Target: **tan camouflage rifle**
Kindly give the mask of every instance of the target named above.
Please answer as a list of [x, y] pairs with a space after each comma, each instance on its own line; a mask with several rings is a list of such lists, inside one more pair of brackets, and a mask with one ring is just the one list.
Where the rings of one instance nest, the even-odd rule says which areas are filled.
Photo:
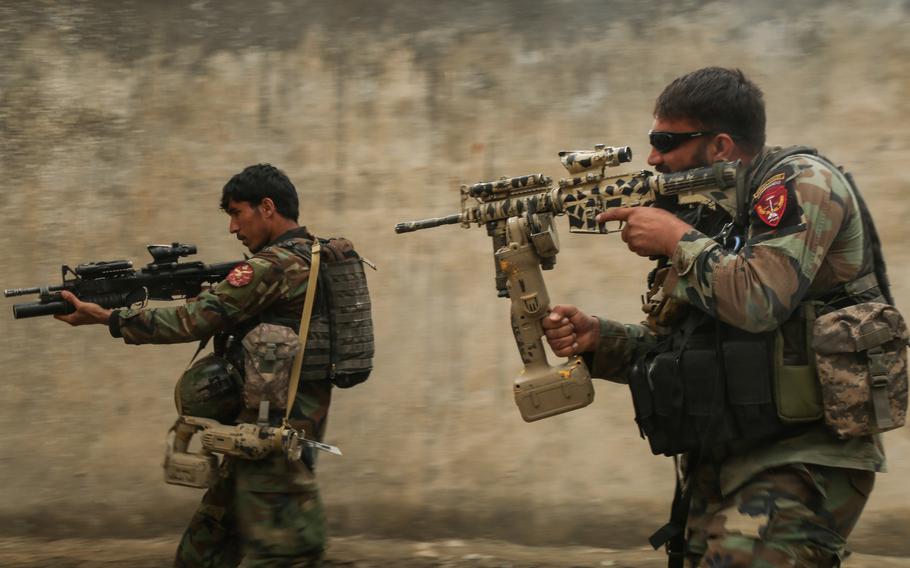
[[605, 169], [632, 160], [631, 148], [599, 145], [592, 151], [565, 151], [559, 153], [562, 163], [570, 175], [554, 186], [550, 178], [540, 173], [460, 186], [461, 212], [444, 217], [398, 223], [394, 229], [397, 234], [450, 224], [485, 226], [493, 242], [497, 289], [500, 297], [510, 297], [512, 329], [525, 368], [514, 384], [515, 399], [524, 420], [530, 422], [586, 406], [592, 402], [594, 394], [589, 372], [580, 356], [570, 357], [566, 363], [553, 367], [547, 361], [542, 338], [544, 334], [540, 321], [549, 312], [549, 298], [541, 271], [554, 268], [559, 245], [553, 217], [565, 214], [569, 217], [570, 233], [614, 233], [594, 220], [596, 215], [606, 210], [621, 207], [650, 206], [660, 195], [674, 196], [680, 204], [704, 203], [711, 207], [721, 207], [735, 219], [737, 178], [741, 173], [737, 163], [719, 162], [710, 167], [671, 174], [653, 174], [648, 171], [608, 176]]

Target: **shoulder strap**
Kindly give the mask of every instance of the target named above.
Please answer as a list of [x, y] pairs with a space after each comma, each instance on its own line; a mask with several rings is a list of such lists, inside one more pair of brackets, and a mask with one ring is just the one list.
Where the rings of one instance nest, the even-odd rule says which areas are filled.
[[882, 250], [881, 241], [870, 212], [862, 195], [851, 174], [816, 152], [815, 157], [842, 174], [855, 198], [858, 206], [865, 235], [871, 245], [871, 249], [873, 264], [873, 269], [879, 290], [888, 304], [894, 306], [894, 301], [890, 287], [890, 281], [887, 274], [887, 270]]
[[285, 423], [290, 418], [299, 383], [306, 342], [309, 329], [309, 324], [315, 298], [316, 280], [319, 273], [321, 244], [317, 238], [313, 243], [311, 251], [311, 262], [307, 288], [304, 305], [301, 315], [301, 319], [298, 336], [300, 347], [293, 364], [288, 392], [288, 400], [285, 413]]

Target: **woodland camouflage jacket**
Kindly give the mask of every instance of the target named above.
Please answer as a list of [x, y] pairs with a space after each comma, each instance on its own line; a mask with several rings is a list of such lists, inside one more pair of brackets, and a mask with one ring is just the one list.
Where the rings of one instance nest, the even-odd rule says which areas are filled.
[[[301, 227], [285, 233], [246, 261], [239, 264], [224, 280], [183, 305], [171, 307], [114, 310], [109, 326], [112, 335], [132, 344], [157, 343], [177, 343], [204, 340], [219, 332], [228, 331], [268, 310], [273, 315], [299, 320], [304, 301], [309, 273], [308, 262], [288, 248], [272, 245], [290, 240], [305, 240], [308, 246], [314, 237]], [[310, 437], [321, 439], [330, 401], [331, 383], [327, 381], [301, 381], [298, 391], [292, 416], [295, 426], [302, 426]]]
[[[693, 229], [682, 238], [671, 259], [672, 267], [664, 283], [663, 292], [737, 328], [753, 332], [771, 331], [781, 326], [807, 297], [822, 293], [868, 272], [873, 264], [857, 201], [843, 175], [813, 156], [801, 154], [783, 160], [765, 176], [752, 196], [745, 246], [737, 253], [728, 251], [710, 237]], [[723, 490], [727, 494], [760, 470], [786, 463], [807, 463], [879, 471], [884, 471], [885, 458], [877, 437], [839, 441], [820, 424], [801, 435], [761, 447], [743, 455], [729, 458], [722, 464], [720, 473]], [[627, 325], [601, 319], [600, 343], [593, 355], [592, 375], [623, 382], [637, 357], [655, 343], [656, 338], [645, 325]]]

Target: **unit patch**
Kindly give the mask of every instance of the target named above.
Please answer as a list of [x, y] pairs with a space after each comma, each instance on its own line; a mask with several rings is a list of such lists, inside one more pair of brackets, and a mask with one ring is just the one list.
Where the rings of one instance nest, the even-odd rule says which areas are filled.
[[252, 281], [254, 273], [253, 267], [249, 263], [245, 262], [238, 265], [230, 272], [226, 278], [226, 280], [232, 287], [243, 287]]
[[756, 202], [754, 209], [759, 218], [766, 224], [771, 227], [777, 227], [786, 212], [788, 197], [788, 192], [784, 180], [786, 176], [782, 173], [774, 176], [765, 182], [756, 193]]

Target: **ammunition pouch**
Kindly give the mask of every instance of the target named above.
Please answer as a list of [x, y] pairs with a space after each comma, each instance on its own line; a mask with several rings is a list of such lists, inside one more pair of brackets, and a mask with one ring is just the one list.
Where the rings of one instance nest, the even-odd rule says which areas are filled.
[[715, 332], [694, 334], [688, 339], [676, 337], [664, 343], [660, 350], [645, 355], [634, 367], [629, 381], [636, 418], [642, 436], [647, 438], [654, 454], [674, 455], [703, 449], [712, 453], [785, 435], [791, 428], [779, 416], [774, 394], [775, 356], [775, 333], [751, 334], [719, 323]]
[[[653, 453], [671, 455], [701, 450], [703, 455], [725, 455], [758, 443], [799, 433], [803, 424], [823, 422], [841, 439], [870, 435], [900, 427], [905, 423], [908, 403], [908, 328], [901, 314], [892, 306], [876, 302], [866, 302], [833, 309], [829, 301], [812, 300], [802, 303], [792, 317], [775, 331], [755, 335], [717, 322], [715, 331], [688, 334], [680, 330], [641, 358], [632, 369], [629, 382], [637, 421], [642, 437], [647, 437]], [[681, 328], [692, 327], [690, 319]], [[867, 276], [854, 282], [868, 281]]]
[[868, 302], [842, 308], [819, 317], [815, 322], [812, 342], [824, 406], [824, 418], [827, 425], [839, 438], [849, 438], [874, 434], [900, 427], [905, 423], [908, 400], [907, 348], [909, 335], [906, 323], [900, 313], [892, 306], [876, 302]]
[[246, 409], [258, 410], [262, 401], [267, 401], [271, 409], [283, 410], [287, 405], [291, 372], [295, 356], [301, 347], [297, 333], [289, 327], [270, 323], [261, 323], [245, 335], [242, 341], [244, 356], [244, 367], [243, 401]]

